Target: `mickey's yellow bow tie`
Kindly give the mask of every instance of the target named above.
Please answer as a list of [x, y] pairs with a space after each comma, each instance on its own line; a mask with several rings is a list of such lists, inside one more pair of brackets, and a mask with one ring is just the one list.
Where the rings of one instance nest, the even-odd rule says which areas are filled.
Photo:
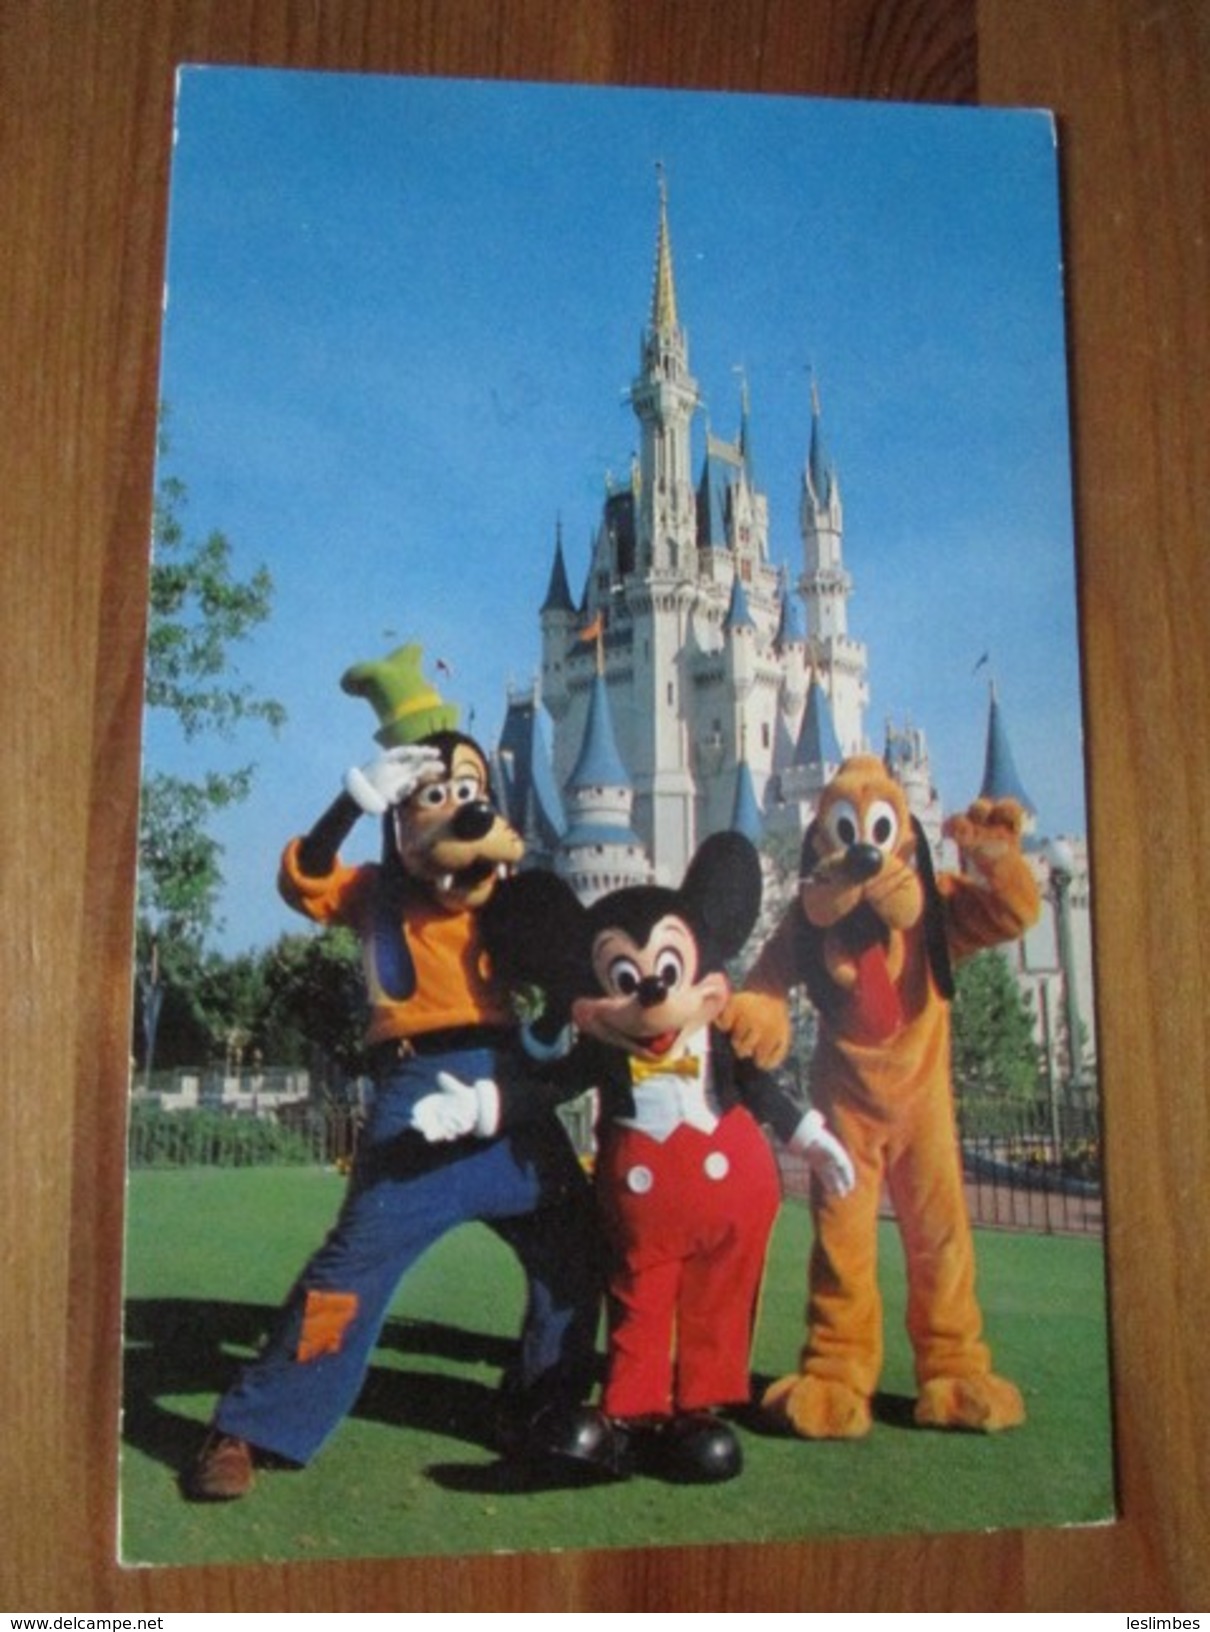
[[634, 1056], [630, 1057], [630, 1073], [632, 1084], [657, 1076], [679, 1076], [689, 1078], [697, 1078], [701, 1071], [701, 1060], [690, 1054], [683, 1054], [675, 1059], [649, 1061]]

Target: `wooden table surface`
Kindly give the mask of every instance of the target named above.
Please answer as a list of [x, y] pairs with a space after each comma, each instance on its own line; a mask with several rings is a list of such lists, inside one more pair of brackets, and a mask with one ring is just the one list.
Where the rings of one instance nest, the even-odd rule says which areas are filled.
[[[1210, 185], [1210, 8], [1194, 0], [475, 0], [0, 0], [0, 288], [3, 616], [4, 887], [9, 915], [0, 964], [2, 1286], [0, 1604], [8, 1610], [337, 1609], [1106, 1609], [1151, 1612], [1210, 1609], [1210, 1120], [1206, 988], [1210, 970], [1210, 688], [1208, 684]], [[1093, 1529], [641, 1553], [485, 1558], [454, 1569], [411, 1561], [122, 1572], [114, 1562], [120, 1234], [129, 942], [144, 592], [173, 65], [186, 60], [1048, 106], [1060, 115], [1069, 282], [1079, 546], [1089, 739], [1121, 1521]]]

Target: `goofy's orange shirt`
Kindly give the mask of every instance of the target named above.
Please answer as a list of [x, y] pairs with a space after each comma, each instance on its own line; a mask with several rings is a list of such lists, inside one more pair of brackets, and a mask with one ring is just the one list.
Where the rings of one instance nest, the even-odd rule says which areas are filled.
[[292, 840], [283, 854], [278, 888], [288, 904], [316, 923], [350, 926], [360, 938], [370, 1011], [365, 1041], [369, 1044], [414, 1037], [436, 1030], [471, 1025], [512, 1025], [513, 1017], [489, 974], [474, 912], [449, 913], [436, 908], [420, 890], [406, 884], [400, 902], [400, 931], [406, 960], [410, 962], [407, 996], [393, 995], [384, 984], [376, 917], [382, 905], [381, 869], [376, 865], [346, 866], [338, 860], [330, 872], [316, 878], [302, 873], [298, 865], [299, 840]]

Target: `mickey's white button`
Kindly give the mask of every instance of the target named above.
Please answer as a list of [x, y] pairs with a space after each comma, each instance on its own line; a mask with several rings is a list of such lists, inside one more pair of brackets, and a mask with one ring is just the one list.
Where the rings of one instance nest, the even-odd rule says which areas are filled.
[[654, 1183], [654, 1176], [648, 1167], [641, 1165], [637, 1165], [628, 1170], [626, 1177], [627, 1186], [633, 1193], [641, 1195], [650, 1192]]
[[713, 1151], [706, 1157], [703, 1165], [706, 1176], [713, 1180], [721, 1180], [729, 1173], [729, 1162], [725, 1154], [720, 1151]]

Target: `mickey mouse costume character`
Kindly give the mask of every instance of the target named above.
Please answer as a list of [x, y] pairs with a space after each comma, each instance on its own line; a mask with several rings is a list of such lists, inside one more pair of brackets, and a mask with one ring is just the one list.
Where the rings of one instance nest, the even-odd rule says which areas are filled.
[[825, 789], [803, 843], [799, 894], [765, 947], [724, 1019], [738, 1052], [773, 1065], [789, 1044], [788, 991], [803, 984], [820, 1017], [810, 1090], [852, 1155], [858, 1180], [850, 1195], [817, 1195], [809, 1278], [808, 1335], [799, 1370], [773, 1384], [763, 1401], [772, 1420], [806, 1438], [856, 1438], [868, 1433], [884, 1349], [876, 1263], [878, 1209], [885, 1182], [904, 1244], [909, 1291], [907, 1319], [919, 1387], [914, 1417], [920, 1425], [991, 1432], [1020, 1425], [1026, 1412], [1017, 1386], [993, 1372], [975, 1291], [975, 1254], [967, 1215], [953, 1111], [950, 1063], [951, 961], [1021, 936], [1039, 916], [1039, 891], [1021, 847], [1022, 811], [1013, 801], [980, 799], [944, 828], [958, 846], [963, 870], [934, 875], [927, 839], [910, 815], [902, 790], [875, 755], [847, 759]]
[[595, 1188], [608, 1250], [609, 1366], [601, 1405], [612, 1427], [616, 1474], [643, 1468], [679, 1482], [722, 1481], [740, 1473], [740, 1443], [715, 1409], [748, 1401], [750, 1348], [768, 1240], [781, 1199], [776, 1163], [759, 1122], [768, 1122], [781, 1139], [804, 1151], [823, 1186], [843, 1192], [853, 1180], [848, 1158], [814, 1110], [805, 1114], [765, 1073], [735, 1061], [726, 1036], [713, 1027], [731, 992], [723, 961], [739, 951], [756, 921], [761, 891], [759, 859], [748, 840], [728, 831], [707, 839], [693, 858], [681, 888], [628, 886], [583, 907], [564, 880], [546, 872], [521, 873], [499, 892], [484, 914], [484, 933], [498, 974], [518, 986], [540, 985], [547, 998], [545, 1033], [569, 1015], [579, 1039], [549, 1073], [600, 1089], [601, 1106]]
[[[501, 878], [521, 859], [523, 842], [494, 806], [484, 752], [456, 728], [456, 713], [422, 680], [420, 647], [412, 645], [346, 672], [341, 686], [370, 700], [382, 722], [379, 759], [347, 775], [344, 790], [307, 836], [286, 846], [279, 883], [286, 901], [317, 923], [352, 925], [362, 943], [370, 1013], [367, 1035], [377, 1067], [372, 1108], [337, 1223], [298, 1279], [270, 1343], [218, 1404], [206, 1443], [185, 1482], [186, 1493], [198, 1499], [231, 1499], [251, 1489], [256, 1462], [270, 1456], [305, 1465], [354, 1404], [391, 1299], [403, 1275], [427, 1248], [460, 1223], [483, 1220], [515, 1250], [528, 1276], [528, 1301], [517, 1359], [502, 1387], [509, 1448], [518, 1455], [591, 1461], [600, 1439], [599, 1413], [580, 1405], [592, 1384], [600, 1296], [599, 1253], [589, 1187], [563, 1130], [550, 1111], [550, 1094], [501, 1132], [501, 1114], [539, 1091], [519, 1047], [515, 1020], [485, 966], [479, 916]], [[383, 817], [386, 842], [381, 865], [345, 866], [337, 849], [363, 812]], [[476, 1137], [457, 1137], [450, 1106], [465, 1120], [466, 1103], [440, 1091], [437, 1078], [446, 1071], [484, 1084], [469, 1114]]]

